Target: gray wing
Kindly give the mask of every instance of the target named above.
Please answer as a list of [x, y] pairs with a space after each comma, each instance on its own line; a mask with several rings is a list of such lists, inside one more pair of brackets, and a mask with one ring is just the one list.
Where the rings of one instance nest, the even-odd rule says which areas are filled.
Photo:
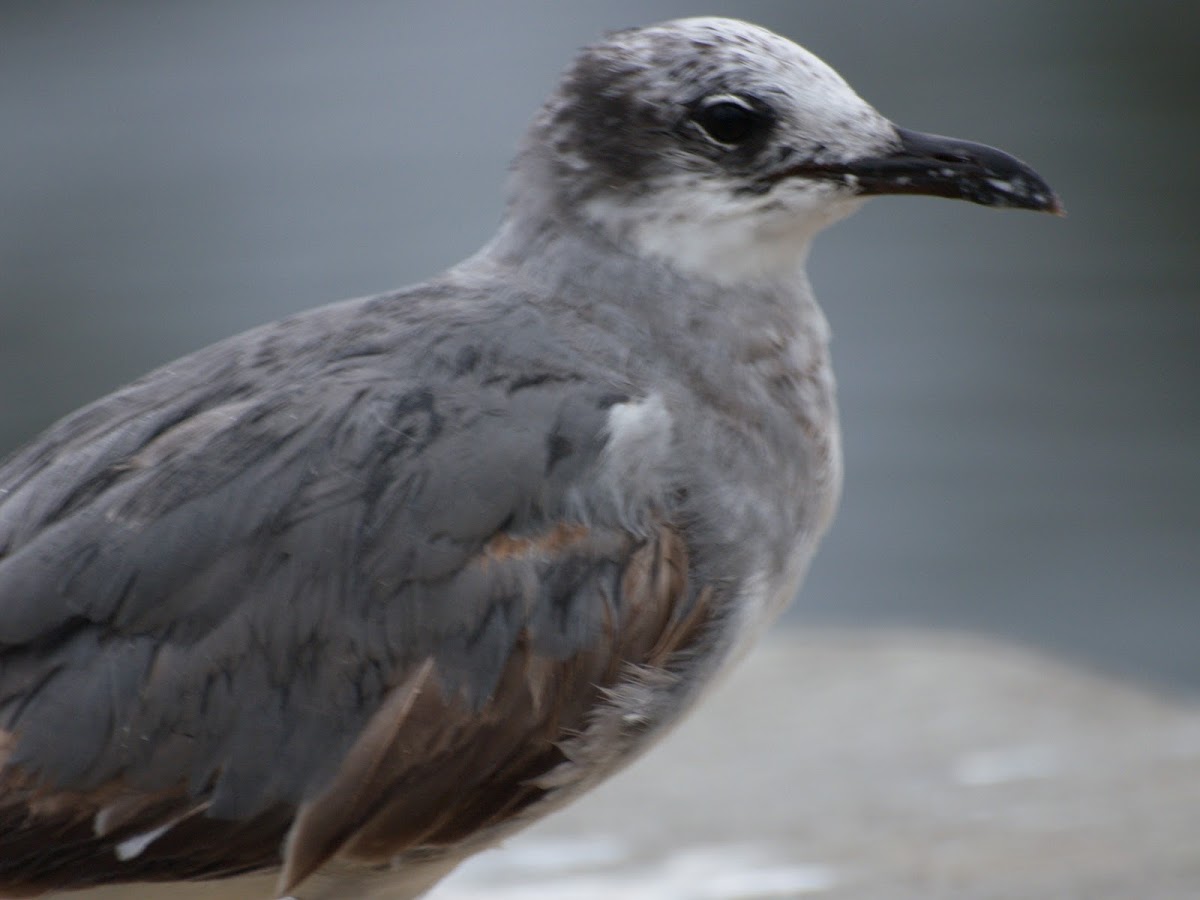
[[664, 511], [643, 533], [577, 515], [585, 487], [602, 457], [608, 409], [625, 397], [563, 361], [507, 365], [465, 324], [420, 366], [403, 355], [431, 337], [417, 333], [407, 343], [305, 334], [323, 325], [319, 316], [250, 333], [172, 365], [61, 423], [0, 470], [0, 888], [16, 891], [127, 880], [216, 877], [286, 863], [286, 881], [296, 883], [337, 852], [382, 859], [407, 847], [438, 846], [514, 814], [541, 796], [535, 780], [563, 762], [560, 740], [581, 730], [623, 665], [660, 663], [694, 632], [698, 593], [687, 584], [687, 551]]

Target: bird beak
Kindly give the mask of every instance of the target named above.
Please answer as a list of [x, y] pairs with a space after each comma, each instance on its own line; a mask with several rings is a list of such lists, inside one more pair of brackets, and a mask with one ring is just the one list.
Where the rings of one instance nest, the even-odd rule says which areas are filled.
[[805, 163], [788, 170], [785, 174], [831, 179], [847, 185], [863, 196], [891, 194], [916, 194], [960, 199], [984, 205], [1025, 209], [1063, 215], [1064, 211], [1058, 198], [1042, 177], [1026, 164], [1005, 152], [985, 145], [897, 128], [898, 145], [887, 154], [835, 163]]

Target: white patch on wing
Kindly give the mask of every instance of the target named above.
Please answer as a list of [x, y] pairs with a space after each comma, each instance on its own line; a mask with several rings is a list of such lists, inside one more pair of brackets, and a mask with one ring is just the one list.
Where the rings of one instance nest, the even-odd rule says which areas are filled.
[[605, 447], [601, 483], [614, 504], [622, 520], [629, 525], [637, 523], [647, 507], [660, 497], [666, 485], [665, 468], [670, 456], [673, 421], [660, 393], [653, 393], [641, 399], [615, 405], [609, 410], [608, 427], [608, 441]]
[[665, 456], [669, 446], [672, 422], [671, 417], [660, 394], [654, 393], [642, 399], [618, 404], [611, 407], [608, 420], [609, 440], [607, 451], [610, 455], [647, 454], [657, 459]]
[[114, 853], [121, 862], [132, 860], [141, 855], [147, 847], [164, 834], [174, 825], [175, 820], [153, 829], [133, 836], [122, 841], [115, 846]]
[[[159, 826], [144, 831], [127, 838], [114, 846], [114, 853], [120, 861], [128, 861], [141, 855], [148, 847], [169, 830], [182, 821], [207, 809], [209, 804], [205, 802], [196, 805], [185, 812]], [[100, 837], [106, 836], [115, 826], [114, 815], [119, 816], [120, 804], [106, 807], [97, 812], [93, 824], [95, 834]]]

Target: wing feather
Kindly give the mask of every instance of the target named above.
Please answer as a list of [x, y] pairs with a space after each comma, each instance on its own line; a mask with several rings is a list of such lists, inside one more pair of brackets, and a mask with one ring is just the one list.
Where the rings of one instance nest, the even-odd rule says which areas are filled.
[[[562, 748], [585, 731], [630, 666], [663, 665], [692, 638], [709, 605], [690, 578], [685, 543], [664, 509], [650, 535], [586, 516], [588, 475], [601, 463], [609, 408], [627, 397], [564, 357], [534, 373], [493, 351], [473, 353], [474, 365], [425, 376], [395, 348], [332, 352], [344, 335], [287, 338], [271, 329], [191, 356], [70, 418], [0, 468], [0, 889], [17, 893], [126, 880], [200, 879], [284, 866], [283, 884], [293, 885], [335, 856], [375, 861], [409, 848], [445, 845], [510, 819], [541, 799], [567, 759]], [[470, 330], [439, 338], [440, 356], [452, 361], [485, 339]], [[501, 345], [529, 340], [494, 334]]]

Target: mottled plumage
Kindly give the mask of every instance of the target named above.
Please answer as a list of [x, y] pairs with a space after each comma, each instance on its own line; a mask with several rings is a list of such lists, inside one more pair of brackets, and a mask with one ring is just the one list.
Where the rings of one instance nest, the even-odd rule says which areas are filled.
[[416, 897], [464, 857], [586, 790], [652, 743], [793, 596], [836, 503], [841, 471], [826, 327], [802, 272], [809, 236], [874, 193], [899, 192], [921, 182], [972, 200], [1055, 210], [1053, 195], [1032, 172], [997, 151], [942, 139], [936, 160], [858, 98], [832, 70], [788, 41], [747, 24], [706, 18], [619, 33], [584, 51], [533, 124], [514, 169], [511, 209], [495, 241], [449, 273], [405, 291], [323, 307], [234, 337], [166, 366], [59, 423], [0, 466], [0, 892], [7, 896], [125, 881], [214, 879], [277, 870], [279, 891], [307, 898], [348, 896], [374, 871], [385, 896]]

